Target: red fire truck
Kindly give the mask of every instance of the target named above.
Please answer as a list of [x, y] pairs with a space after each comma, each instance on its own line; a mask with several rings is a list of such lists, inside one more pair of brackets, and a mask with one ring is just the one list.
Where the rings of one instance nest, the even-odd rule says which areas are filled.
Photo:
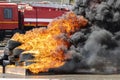
[[28, 4], [24, 4], [8, 3], [3, 2], [1, 3], [0, 4], [0, 39], [3, 39], [8, 33], [11, 34], [17, 31], [25, 31], [35, 27], [47, 26], [49, 22], [51, 22], [54, 18], [58, 17], [67, 12], [71, 10], [66, 6], [62, 6], [57, 4], [47, 3], [40, 3]]

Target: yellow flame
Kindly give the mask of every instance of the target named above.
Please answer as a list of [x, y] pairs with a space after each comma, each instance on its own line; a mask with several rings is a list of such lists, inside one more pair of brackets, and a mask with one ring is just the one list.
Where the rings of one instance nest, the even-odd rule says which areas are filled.
[[[32, 60], [36, 62], [32, 64], [27, 66], [26, 68], [28, 68], [31, 72], [36, 73], [48, 71], [51, 67], [52, 68], [58, 67], [64, 65], [65, 62], [64, 61], [65, 58], [64, 53], [64, 49], [68, 49], [68, 48], [70, 45], [69, 41], [66, 39], [73, 33], [77, 30], [78, 30], [82, 27], [83, 27], [87, 24], [87, 20], [85, 19], [81, 16], [77, 16], [72, 12], [70, 12], [66, 14], [59, 18], [55, 19], [50, 23], [49, 24], [47, 29], [39, 28], [34, 29], [26, 32], [25, 34], [21, 34], [17, 33], [12, 37], [13, 40], [18, 41], [22, 43], [22, 45], [17, 48], [19, 48], [29, 52], [33, 53], [34, 57], [36, 57]], [[64, 37], [64, 38], [62, 37], [63, 35]]]

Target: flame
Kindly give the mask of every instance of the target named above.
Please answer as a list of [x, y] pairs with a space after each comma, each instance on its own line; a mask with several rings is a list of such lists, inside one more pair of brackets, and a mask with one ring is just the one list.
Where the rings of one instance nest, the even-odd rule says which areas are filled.
[[[30, 71], [34, 73], [45, 72], [49, 70], [51, 68], [59, 67], [63, 65], [64, 65], [65, 61], [64, 62], [65, 58], [64, 53], [65, 55], [65, 50], [67, 50], [69, 48], [70, 44], [68, 38], [69, 40], [70, 35], [74, 33], [74, 32], [78, 30], [82, 27], [83, 27], [87, 24], [87, 20], [84, 17], [80, 16], [76, 16], [72, 11], [61, 17], [55, 19], [50, 23], [49, 24], [47, 29], [43, 28], [36, 28], [32, 30], [28, 31], [24, 34], [22, 34], [16, 33], [12, 38], [13, 40], [18, 41], [22, 43], [22, 45], [18, 47], [18, 48], [22, 49], [26, 51], [31, 51], [35, 58], [33, 60], [35, 63], [32, 64], [27, 66], [26, 68], [30, 70]], [[24, 54], [25, 54], [25, 52], [21, 53]]]

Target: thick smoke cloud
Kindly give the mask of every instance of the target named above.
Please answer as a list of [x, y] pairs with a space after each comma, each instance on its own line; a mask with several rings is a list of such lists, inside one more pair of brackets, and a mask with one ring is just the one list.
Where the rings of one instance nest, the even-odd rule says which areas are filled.
[[66, 64], [63, 66], [58, 68], [53, 69], [53, 72], [58, 72], [63, 71], [68, 72], [74, 72], [93, 73], [119, 73], [119, 69], [120, 65], [119, 61], [120, 59], [120, 26], [120, 0], [75, 0], [75, 4], [73, 10], [77, 15], [81, 15], [88, 19], [89, 23], [87, 27], [87, 28], [81, 30], [73, 34], [70, 38], [71, 46], [66, 55], [69, 55], [69, 61], [66, 61]]

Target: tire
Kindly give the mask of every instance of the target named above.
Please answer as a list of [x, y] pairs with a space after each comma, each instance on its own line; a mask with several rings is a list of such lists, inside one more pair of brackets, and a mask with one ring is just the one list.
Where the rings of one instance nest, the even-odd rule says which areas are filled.
[[19, 58], [20, 54], [24, 51], [23, 49], [15, 48], [13, 51], [13, 55], [15, 58]]
[[17, 42], [19, 41], [9, 40], [6, 47], [11, 50], [12, 50], [17, 47], [21, 45], [23, 43]]
[[20, 54], [20, 59], [19, 57], [20, 62], [25, 62], [27, 60], [31, 60], [35, 57], [31, 54], [30, 53], [26, 54]]

